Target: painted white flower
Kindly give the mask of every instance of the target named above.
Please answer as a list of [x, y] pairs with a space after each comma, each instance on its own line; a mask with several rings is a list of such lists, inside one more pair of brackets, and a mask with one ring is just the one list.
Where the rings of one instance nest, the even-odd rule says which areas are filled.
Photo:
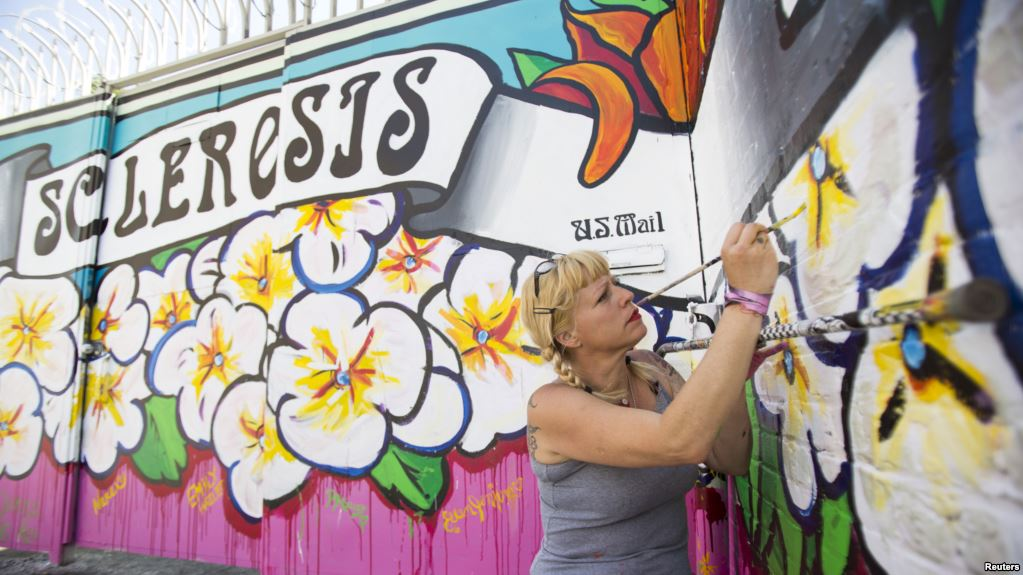
[[299, 234], [293, 245], [293, 262], [296, 275], [310, 289], [320, 292], [340, 291], [355, 284], [373, 268], [377, 261], [376, 249], [376, 236], [382, 235], [391, 227], [395, 210], [394, 194], [377, 194], [365, 197], [322, 200], [298, 207], [295, 212], [292, 231]]
[[7, 275], [12, 271], [10, 267], [6, 266], [0, 266], [0, 279]]
[[514, 259], [501, 252], [476, 248], [463, 248], [450, 260], [456, 267], [447, 290], [438, 294], [425, 308], [424, 318], [439, 329], [461, 357], [461, 371], [471, 399], [472, 417], [461, 443], [461, 449], [473, 453], [483, 451], [500, 435], [514, 434], [525, 429], [525, 402], [535, 388], [553, 379], [553, 371], [540, 356], [525, 350], [523, 346], [531, 344], [519, 320], [520, 300], [515, 292]]
[[[992, 323], [968, 324], [948, 320], [934, 323], [911, 323], [870, 330], [850, 396], [849, 434], [854, 465], [853, 494], [857, 516], [864, 528], [864, 537], [875, 559], [890, 572], [907, 572], [920, 564], [906, 558], [904, 541], [928, 541], [934, 544], [915, 548], [935, 564], [955, 563], [956, 571], [967, 571], [985, 556], [1010, 554], [1018, 549], [1023, 507], [1018, 498], [1007, 497], [990, 506], [990, 487], [1023, 485], [1023, 391]], [[896, 282], [871, 294], [870, 307], [883, 307], [921, 299], [929, 294], [964, 284], [973, 276], [963, 250], [967, 243], [959, 237], [948, 192], [942, 185], [927, 213], [919, 240], [919, 250]]]
[[155, 392], [161, 395], [178, 397], [178, 412], [182, 429], [187, 437], [194, 442], [204, 444], [209, 443], [213, 414], [226, 388], [242, 375], [258, 375], [267, 340], [267, 327], [265, 315], [259, 308], [247, 304], [235, 308], [226, 298], [216, 297], [206, 302], [199, 311], [195, 320], [179, 323], [160, 343], [154, 351], [149, 366], [150, 382]]
[[222, 275], [220, 268], [220, 255], [226, 239], [223, 235], [204, 242], [196, 251], [188, 264], [187, 276], [188, 286], [194, 301], [202, 302], [214, 295], [214, 289], [217, 282]]
[[275, 501], [296, 490], [306, 478], [310, 467], [284, 448], [279, 438], [276, 415], [266, 404], [267, 386], [263, 380], [249, 380], [230, 387], [222, 399], [214, 416], [212, 431], [214, 449], [219, 460], [229, 471], [229, 493], [237, 509], [251, 520], [258, 520], [262, 515], [263, 500]]
[[145, 429], [145, 416], [140, 402], [152, 394], [144, 379], [144, 358], [140, 358], [127, 365], [121, 365], [108, 357], [91, 363], [86, 382], [82, 446], [83, 459], [91, 472], [97, 475], [106, 474], [114, 468], [118, 454], [131, 452], [138, 447]]
[[416, 310], [421, 296], [433, 286], [443, 281], [443, 271], [452, 252], [462, 244], [456, 240], [445, 236], [423, 239], [417, 238], [406, 230], [401, 230], [392, 239], [390, 243], [383, 247], [379, 260], [374, 270], [360, 286], [360, 290], [373, 302], [386, 300], [400, 303]]
[[217, 282], [216, 291], [226, 295], [236, 304], [251, 303], [264, 310], [271, 325], [277, 326], [284, 309], [302, 286], [295, 276], [292, 267], [292, 255], [290, 249], [285, 249], [294, 237], [285, 222], [294, 221], [296, 215], [291, 214], [296, 210], [285, 210], [280, 217], [262, 215], [245, 224], [225, 245], [221, 265], [222, 278]]
[[69, 327], [77, 319], [80, 306], [78, 293], [73, 283], [66, 278], [32, 280], [19, 278], [9, 273], [0, 280], [0, 364], [20, 363], [32, 370], [41, 385], [50, 391], [57, 392], [64, 390], [73, 379], [77, 364], [77, 348]]
[[26, 475], [33, 467], [38, 456], [44, 424], [40, 416], [41, 398], [40, 388], [33, 374], [22, 365], [10, 364], [0, 369], [0, 477], [20, 478]]
[[[84, 386], [76, 381], [64, 391], [58, 394], [43, 390], [43, 400], [42, 415], [44, 422], [46, 435], [51, 439], [54, 456], [58, 463], [64, 464], [77, 461], [79, 452], [78, 437], [82, 424], [81, 411]], [[94, 361], [89, 368], [94, 368], [100, 364]]]
[[148, 335], [149, 323], [149, 312], [145, 304], [137, 298], [137, 282], [133, 268], [126, 264], [121, 264], [108, 272], [101, 281], [91, 319], [90, 339], [101, 344], [104, 350], [121, 364], [126, 364], [134, 360], [141, 351]]
[[[803, 338], [787, 339], [788, 348], [767, 358], [756, 373], [754, 379], [757, 394], [767, 410], [779, 417], [784, 441], [782, 455], [786, 490], [793, 504], [804, 514], [809, 514], [814, 506], [821, 486], [817, 485], [814, 461], [811, 454], [816, 451], [817, 464], [824, 479], [833, 483], [842, 471], [842, 465], [846, 460], [841, 409], [841, 387], [844, 369], [839, 367], [831, 367], [821, 362]], [[793, 288], [787, 276], [780, 276], [769, 309], [769, 317], [773, 323], [791, 323], [799, 320]]]
[[[408, 311], [395, 306], [378, 306], [365, 311], [355, 298], [346, 294], [308, 294], [298, 299], [285, 315], [283, 331], [295, 345], [275, 348], [270, 363], [269, 403], [277, 406], [280, 435], [288, 449], [314, 466], [348, 475], [359, 475], [372, 467], [383, 453], [391, 435], [409, 445], [439, 450], [451, 447], [464, 424], [466, 409], [463, 395], [449, 384], [428, 382], [431, 367], [424, 340], [424, 328], [418, 325]], [[439, 425], [435, 429], [423, 430], [409, 422], [425, 416]]]
[[180, 322], [193, 319], [197, 307], [191, 293], [187, 288], [187, 272], [191, 257], [186, 253], [178, 253], [169, 260], [162, 273], [146, 269], [139, 272], [139, 290], [141, 299], [145, 302], [150, 312], [149, 330], [145, 345], [146, 350], [151, 351], [165, 334]]

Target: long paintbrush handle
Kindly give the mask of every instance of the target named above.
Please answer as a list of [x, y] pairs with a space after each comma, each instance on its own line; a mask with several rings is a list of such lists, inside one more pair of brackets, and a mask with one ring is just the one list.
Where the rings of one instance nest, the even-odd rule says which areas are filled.
[[[719, 255], [710, 261], [691, 271], [682, 277], [674, 281], [657, 291], [652, 293], [638, 301], [635, 305], [641, 305], [663, 294], [669, 290], [721, 261], [721, 256]], [[793, 213], [771, 225], [766, 231], [770, 233], [778, 231], [782, 226], [792, 220], [806, 209], [806, 203], [799, 206]]]

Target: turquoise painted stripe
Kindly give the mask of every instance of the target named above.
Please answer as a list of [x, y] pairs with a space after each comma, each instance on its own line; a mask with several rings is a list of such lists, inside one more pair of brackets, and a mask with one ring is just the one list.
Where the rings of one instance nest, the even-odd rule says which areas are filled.
[[90, 117], [71, 122], [63, 125], [50, 127], [0, 140], [0, 161], [10, 156], [37, 145], [45, 144], [50, 146], [50, 161], [52, 166], [61, 166], [104, 147], [109, 120], [107, 117]]
[[156, 128], [199, 113], [215, 110], [229, 105], [237, 100], [261, 93], [269, 93], [279, 90], [282, 84], [281, 76], [239, 86], [222, 91], [206, 93], [134, 115], [118, 122], [115, 129], [113, 148], [115, 154], [125, 149]]
[[[289, 78], [300, 78], [343, 63], [365, 59], [384, 52], [411, 49], [430, 43], [443, 43], [461, 45], [482, 52], [500, 68], [504, 85], [520, 87], [508, 49], [513, 48], [543, 52], [565, 60], [571, 57], [571, 47], [563, 27], [563, 19], [558, 2], [551, 0], [523, 0], [427, 23], [405, 31], [379, 37], [305, 60], [288, 67], [285, 74]], [[593, 4], [579, 2], [572, 5], [591, 7]]]

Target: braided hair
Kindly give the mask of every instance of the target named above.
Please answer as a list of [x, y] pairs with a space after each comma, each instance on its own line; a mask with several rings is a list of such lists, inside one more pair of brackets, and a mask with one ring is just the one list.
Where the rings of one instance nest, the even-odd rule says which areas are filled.
[[[560, 379], [569, 386], [585, 390], [603, 400], [613, 403], [620, 403], [627, 395], [628, 391], [623, 381], [614, 388], [603, 391], [591, 390], [572, 368], [571, 358], [568, 351], [558, 342], [556, 335], [572, 330], [574, 319], [573, 315], [578, 291], [600, 278], [610, 274], [608, 263], [601, 253], [581, 249], [555, 259], [553, 268], [539, 276], [529, 275], [521, 290], [522, 298], [522, 322], [533, 341], [540, 350], [544, 360], [551, 362]], [[632, 376], [642, 381], [655, 381], [658, 372], [654, 366], [638, 361], [630, 361], [627, 366]], [[536, 296], [535, 281], [539, 281], [539, 296]]]

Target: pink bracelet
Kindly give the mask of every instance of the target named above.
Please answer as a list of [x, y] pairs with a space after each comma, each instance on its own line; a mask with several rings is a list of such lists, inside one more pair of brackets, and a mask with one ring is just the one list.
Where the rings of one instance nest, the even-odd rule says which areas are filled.
[[762, 294], [746, 290], [735, 288], [729, 286], [725, 292], [724, 296], [725, 306], [736, 304], [740, 305], [743, 311], [756, 314], [767, 317], [769, 304], [772, 294]]

